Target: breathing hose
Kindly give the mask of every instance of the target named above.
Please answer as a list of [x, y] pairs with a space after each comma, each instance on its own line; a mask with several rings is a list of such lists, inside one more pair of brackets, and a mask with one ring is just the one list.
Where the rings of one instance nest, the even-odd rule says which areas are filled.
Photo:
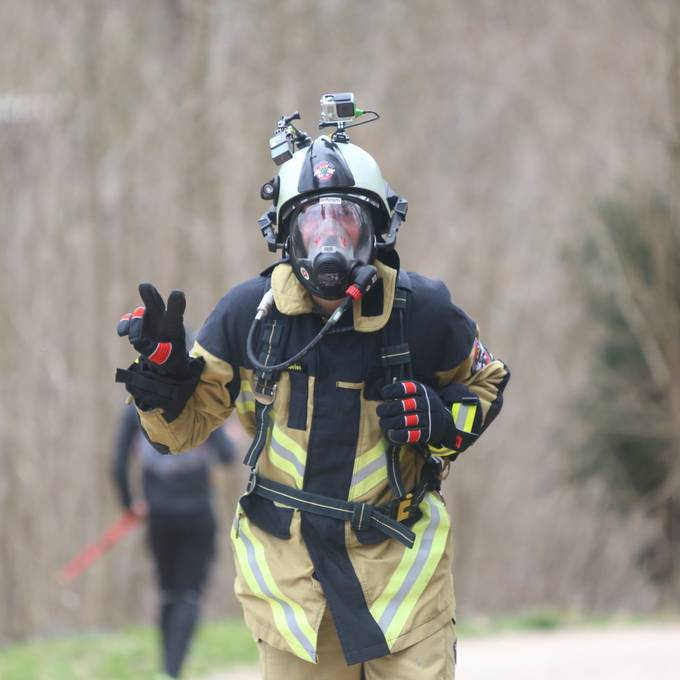
[[312, 350], [337, 323], [354, 300], [359, 300], [370, 290], [377, 280], [377, 269], [371, 265], [359, 265], [353, 272], [353, 282], [345, 291], [346, 296], [338, 308], [333, 312], [317, 335], [301, 350], [285, 361], [278, 364], [269, 365], [263, 364], [256, 358], [252, 345], [252, 340], [256, 331], [259, 327], [263, 318], [267, 316], [274, 301], [273, 291], [269, 289], [265, 294], [258, 305], [256, 314], [248, 333], [246, 344], [247, 356], [254, 368], [260, 371], [281, 371], [299, 360]]

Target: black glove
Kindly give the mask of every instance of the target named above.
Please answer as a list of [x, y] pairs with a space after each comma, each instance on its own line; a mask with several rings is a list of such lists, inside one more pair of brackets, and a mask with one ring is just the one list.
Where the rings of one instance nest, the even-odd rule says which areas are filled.
[[[430, 443], [434, 446], [460, 451], [470, 445], [477, 435], [473, 433], [461, 432], [456, 429], [451, 409], [444, 404], [435, 390], [422, 383], [414, 381], [403, 381], [384, 386], [380, 392], [385, 402], [377, 406], [380, 427], [384, 430], [388, 439], [395, 444], [413, 443], [426, 444]], [[466, 405], [468, 401], [478, 403], [476, 398], [464, 397], [459, 401]]]
[[161, 407], [166, 420], [170, 422], [178, 417], [197, 385], [204, 365], [204, 359], [189, 357], [186, 349], [183, 316], [186, 304], [184, 292], [173, 290], [168, 299], [167, 309], [158, 291], [150, 283], [141, 283], [139, 287], [139, 293], [146, 306], [137, 308], [131, 313], [124, 315], [118, 323], [117, 330], [119, 336], [127, 336], [131, 344], [142, 356], [126, 370], [118, 369], [116, 373], [116, 382], [123, 382], [135, 399], [136, 405], [144, 411]]
[[185, 330], [183, 324], [183, 315], [186, 305], [185, 295], [182, 291], [174, 290], [170, 293], [166, 309], [165, 303], [155, 287], [149, 283], [140, 283], [139, 293], [145, 305], [137, 307], [133, 312], [124, 315], [117, 324], [117, 332], [119, 336], [127, 336], [129, 341], [138, 352], [149, 361], [158, 372], [164, 375], [182, 375], [189, 359], [185, 343]]

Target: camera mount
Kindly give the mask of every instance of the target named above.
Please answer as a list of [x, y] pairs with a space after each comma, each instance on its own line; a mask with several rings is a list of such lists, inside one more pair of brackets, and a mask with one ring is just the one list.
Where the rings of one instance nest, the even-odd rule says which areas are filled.
[[274, 135], [270, 138], [269, 142], [272, 159], [276, 165], [281, 165], [292, 157], [296, 147], [301, 149], [311, 145], [311, 137], [304, 132], [299, 130], [293, 125], [292, 121], [301, 119], [300, 113], [297, 111], [288, 116], [282, 116], [278, 121]]
[[[325, 94], [320, 98], [321, 112], [321, 118], [318, 128], [335, 127], [336, 131], [331, 136], [332, 142], [346, 143], [350, 141], [346, 129], [378, 120], [380, 116], [375, 111], [363, 110], [356, 107], [353, 92], [337, 93]], [[367, 114], [371, 114], [373, 118], [358, 122], [351, 122]]]

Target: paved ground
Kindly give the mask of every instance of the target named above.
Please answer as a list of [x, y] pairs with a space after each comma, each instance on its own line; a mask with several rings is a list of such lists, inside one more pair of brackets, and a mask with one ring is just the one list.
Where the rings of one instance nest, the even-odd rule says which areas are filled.
[[[541, 633], [518, 633], [480, 638], [460, 639], [458, 647], [457, 680], [594, 680], [680, 680], [680, 624], [666, 626], [609, 628], [605, 630], [560, 631]], [[200, 680], [260, 680], [256, 669], [236, 669]]]

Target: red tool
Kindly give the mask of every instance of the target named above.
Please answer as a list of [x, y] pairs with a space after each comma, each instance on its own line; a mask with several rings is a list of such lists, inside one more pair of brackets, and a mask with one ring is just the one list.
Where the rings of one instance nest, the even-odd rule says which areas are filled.
[[95, 561], [111, 548], [142, 521], [142, 517], [129, 510], [108, 529], [93, 543], [89, 545], [60, 570], [57, 576], [57, 580], [62, 586], [71, 582]]

